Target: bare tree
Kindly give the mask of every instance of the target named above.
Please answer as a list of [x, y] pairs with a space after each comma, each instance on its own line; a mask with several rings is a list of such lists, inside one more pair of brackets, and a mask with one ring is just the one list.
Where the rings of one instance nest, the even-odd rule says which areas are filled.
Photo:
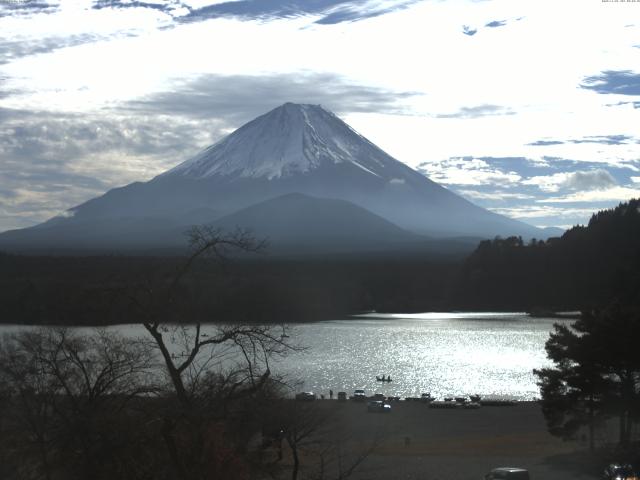
[[65, 329], [36, 329], [5, 336], [0, 344], [0, 378], [8, 390], [10, 400], [8, 408], [13, 414], [12, 423], [3, 426], [7, 438], [11, 438], [16, 455], [24, 456], [17, 469], [18, 478], [100, 478], [95, 469], [100, 464], [102, 473], [110, 470], [104, 459], [114, 460], [118, 444], [112, 436], [118, 433], [109, 428], [109, 422], [120, 416], [131, 400], [154, 390], [151, 373], [154, 353], [142, 344], [102, 330], [92, 335], [81, 335]]
[[[313, 480], [345, 480], [355, 473], [379, 444], [382, 437], [377, 433], [370, 441], [358, 442], [351, 439], [351, 433], [346, 430], [339, 410], [333, 402], [301, 401], [284, 398], [272, 406], [272, 412], [268, 419], [268, 429], [273, 436], [279, 433], [288, 448], [290, 455], [290, 462], [286, 462], [289, 468], [282, 468], [283, 472], [292, 480], [304, 479]], [[283, 456], [279, 454], [279, 460], [283, 460]]]
[[190, 253], [176, 272], [158, 285], [146, 284], [131, 298], [137, 314], [161, 356], [168, 379], [177, 403], [173, 408], [163, 411], [161, 433], [174, 467], [174, 476], [181, 478], [206, 478], [205, 469], [212, 469], [209, 460], [216, 452], [206, 451], [212, 444], [207, 438], [213, 430], [224, 436], [228, 434], [216, 427], [229, 420], [231, 405], [241, 406], [243, 400], [259, 393], [272, 379], [270, 363], [272, 358], [285, 355], [295, 349], [288, 341], [287, 326], [271, 324], [261, 325], [250, 322], [226, 324], [217, 319], [203, 317], [197, 306], [197, 302], [188, 296], [198, 287], [193, 272], [208, 266], [224, 268], [232, 255], [261, 252], [266, 244], [257, 240], [245, 229], [227, 233], [207, 226], [193, 227], [189, 232]]

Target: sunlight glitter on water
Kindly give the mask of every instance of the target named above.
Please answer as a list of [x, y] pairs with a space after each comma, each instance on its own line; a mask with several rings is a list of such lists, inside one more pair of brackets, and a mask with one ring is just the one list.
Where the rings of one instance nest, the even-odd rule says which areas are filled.
[[354, 318], [366, 318], [391, 319], [395, 318], [402, 319], [415, 319], [436, 320], [459, 319], [470, 319], [491, 318], [489, 319], [512, 318], [515, 316], [526, 316], [526, 312], [423, 312], [425, 313], [404, 314], [386, 313], [369, 313], [352, 316]]
[[[352, 319], [297, 325], [294, 329], [296, 341], [310, 348], [303, 354], [298, 354], [279, 363], [280, 370], [292, 377], [304, 380], [304, 389], [327, 394], [329, 389], [351, 393], [357, 388], [363, 388], [369, 393], [378, 392], [402, 397], [417, 396], [426, 391], [438, 397], [474, 394], [509, 397], [522, 400], [530, 400], [540, 396], [532, 370], [549, 365], [543, 345], [557, 319], [532, 318], [520, 313], [475, 313], [453, 314], [429, 313], [410, 315], [391, 314], [383, 316], [370, 314]], [[391, 375], [392, 383], [376, 382], [376, 375]]]
[[[273, 373], [304, 382], [297, 390], [310, 390], [328, 395], [330, 389], [352, 394], [355, 389], [362, 388], [369, 394], [378, 392], [399, 397], [416, 396], [428, 391], [437, 398], [472, 394], [507, 397], [523, 400], [531, 400], [540, 397], [532, 370], [550, 365], [543, 347], [555, 323], [570, 323], [571, 320], [533, 318], [521, 313], [484, 313], [427, 313], [406, 315], [402, 314], [368, 314], [348, 319], [292, 325], [290, 335], [290, 341], [307, 348], [305, 352], [295, 354], [271, 364]], [[107, 328], [131, 337], [148, 337], [141, 325], [120, 325]], [[6, 325], [0, 327], [1, 334], [33, 327]], [[388, 383], [375, 381], [378, 375], [390, 375], [394, 381]], [[81, 333], [92, 333], [90, 328], [77, 328]]]

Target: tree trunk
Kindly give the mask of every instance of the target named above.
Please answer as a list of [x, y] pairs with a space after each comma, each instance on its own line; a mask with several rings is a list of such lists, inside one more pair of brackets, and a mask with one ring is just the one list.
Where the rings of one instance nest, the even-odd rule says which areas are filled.
[[297, 480], [298, 473], [299, 469], [299, 463], [300, 465], [299, 458], [295, 438], [293, 441], [288, 438], [287, 441], [291, 449], [294, 462], [292, 472], [292, 480]]
[[51, 470], [48, 459], [48, 455], [44, 439], [38, 436], [38, 447], [40, 455], [42, 460], [45, 477], [45, 480], [51, 480]]
[[173, 435], [175, 427], [175, 423], [166, 417], [163, 421], [161, 432], [170, 457], [178, 477], [184, 480], [188, 480], [186, 473], [178, 452]]
[[595, 450], [594, 439], [594, 432], [595, 428], [594, 421], [595, 423], [594, 406], [594, 402], [593, 395], [591, 395], [589, 401], [589, 450], [593, 452]]
[[190, 403], [188, 395], [183, 383], [181, 375], [177, 368], [176, 368], [170, 353], [164, 342], [162, 335], [157, 329], [145, 325], [146, 328], [155, 340], [157, 345], [160, 350], [164, 360], [178, 399], [185, 407], [188, 407]]
[[626, 436], [625, 433], [626, 422], [625, 419], [625, 413], [623, 409], [619, 414], [619, 445], [624, 445]]

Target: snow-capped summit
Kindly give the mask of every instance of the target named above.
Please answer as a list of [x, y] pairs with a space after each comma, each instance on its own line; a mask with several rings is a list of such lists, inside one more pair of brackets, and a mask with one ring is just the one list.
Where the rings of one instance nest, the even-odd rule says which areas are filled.
[[220, 175], [274, 179], [311, 171], [325, 164], [351, 163], [369, 174], [386, 178], [390, 166], [395, 160], [356, 132], [334, 114], [317, 105], [286, 103], [251, 121], [196, 156], [178, 165], [162, 175], [181, 175], [192, 178], [204, 178]]

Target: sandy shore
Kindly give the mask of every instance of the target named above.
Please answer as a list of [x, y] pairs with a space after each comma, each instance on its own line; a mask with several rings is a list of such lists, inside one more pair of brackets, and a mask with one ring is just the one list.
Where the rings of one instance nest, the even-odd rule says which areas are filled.
[[392, 402], [392, 413], [367, 413], [365, 403], [327, 401], [316, 401], [320, 408], [332, 410], [342, 428], [341, 433], [351, 443], [364, 445], [378, 437], [380, 443], [353, 477], [360, 480], [371, 479], [398, 479], [451, 480], [482, 479], [484, 474], [492, 468], [502, 466], [516, 466], [527, 468], [531, 473], [532, 480], [597, 479], [603, 465], [588, 453], [586, 444], [578, 442], [565, 442], [548, 434], [539, 405], [533, 402], [523, 402], [515, 406], [491, 407], [485, 406], [477, 410], [454, 410], [432, 409], [425, 404], [417, 402]]

